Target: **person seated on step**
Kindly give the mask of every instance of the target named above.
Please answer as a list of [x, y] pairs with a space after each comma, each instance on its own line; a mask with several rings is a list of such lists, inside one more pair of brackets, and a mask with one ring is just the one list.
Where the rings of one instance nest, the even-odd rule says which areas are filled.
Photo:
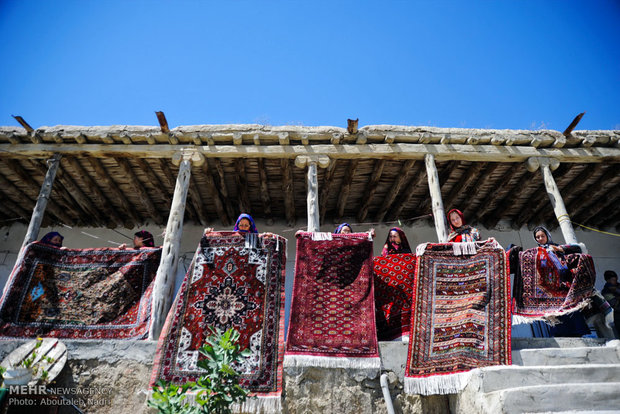
[[602, 291], [602, 295], [609, 303], [613, 310], [614, 320], [615, 327], [616, 331], [615, 333], [616, 337], [620, 337], [618, 334], [620, 333], [620, 285], [618, 282], [618, 277], [616, 272], [611, 270], [606, 270], [604, 273], [604, 277], [606, 282]]
[[408, 242], [407, 238], [403, 230], [397, 227], [392, 227], [389, 231], [386, 241], [383, 247], [382, 254], [380, 255], [385, 256], [395, 254], [401, 254], [412, 253], [411, 249]]
[[[333, 233], [336, 234], [351, 234], [354, 232], [351, 225], [347, 223], [341, 223], [335, 230]], [[375, 237], [375, 228], [370, 228], [367, 233], [373, 238]]]
[[50, 232], [46, 234], [41, 238], [40, 243], [41, 243], [58, 248], [63, 248], [63, 242], [64, 238], [60, 233], [56, 232]]
[[[153, 235], [149, 232], [145, 230], [141, 230], [134, 234], [133, 243], [133, 248], [136, 249], [147, 248], [151, 248], [155, 247], [154, 244], [154, 239]], [[119, 249], [126, 249], [128, 244], [124, 243], [118, 246]]]
[[466, 225], [463, 213], [457, 209], [453, 209], [449, 211], [447, 216], [451, 231], [448, 238], [448, 242], [472, 242], [480, 240], [480, 235], [478, 229], [468, 225]]

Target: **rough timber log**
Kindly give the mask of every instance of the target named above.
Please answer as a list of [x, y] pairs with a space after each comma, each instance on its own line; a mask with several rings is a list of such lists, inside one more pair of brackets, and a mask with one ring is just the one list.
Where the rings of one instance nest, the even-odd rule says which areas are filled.
[[45, 211], [46, 206], [51, 193], [52, 188], [56, 173], [60, 164], [61, 154], [55, 154], [49, 161], [49, 165], [47, 173], [42, 184], [38, 198], [30, 220], [28, 228], [22, 245], [22, 249], [28, 244], [36, 240], [38, 235]]
[[434, 155], [428, 153], [425, 158], [425, 162], [428, 180], [430, 195], [431, 193], [433, 216], [439, 243], [448, 242], [448, 236], [447, 231], [446, 220], [439, 182], [439, 178], [435, 162]]

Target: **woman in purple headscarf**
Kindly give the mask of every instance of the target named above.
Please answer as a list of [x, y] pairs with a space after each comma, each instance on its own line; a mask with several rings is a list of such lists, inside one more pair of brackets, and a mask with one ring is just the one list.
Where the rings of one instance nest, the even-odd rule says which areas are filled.
[[60, 233], [56, 232], [49, 232], [42, 237], [40, 241], [41, 243], [49, 245], [55, 247], [61, 248], [63, 243], [64, 238]]
[[403, 230], [397, 227], [392, 227], [389, 232], [385, 243], [382, 252], [382, 256], [385, 256], [393, 254], [399, 254], [412, 253], [411, 249], [408, 242], [407, 238]]

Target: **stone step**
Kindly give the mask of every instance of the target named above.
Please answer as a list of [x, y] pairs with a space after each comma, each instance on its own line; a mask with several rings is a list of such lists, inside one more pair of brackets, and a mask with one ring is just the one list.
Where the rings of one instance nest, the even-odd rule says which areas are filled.
[[529, 413], [594, 412], [620, 412], [620, 382], [608, 382], [606, 383], [576, 383], [528, 386], [499, 391], [487, 394], [484, 397], [488, 411], [483, 412], [512, 414]]
[[513, 365], [532, 366], [545, 365], [565, 365], [588, 364], [616, 364], [620, 363], [620, 346], [601, 346], [599, 347], [556, 348], [513, 350], [512, 357]]
[[548, 386], [557, 384], [576, 383], [599, 383], [620, 381], [620, 363], [615, 364], [598, 364], [551, 366], [498, 366], [479, 369], [474, 375], [478, 392], [486, 393], [515, 388], [530, 386]]

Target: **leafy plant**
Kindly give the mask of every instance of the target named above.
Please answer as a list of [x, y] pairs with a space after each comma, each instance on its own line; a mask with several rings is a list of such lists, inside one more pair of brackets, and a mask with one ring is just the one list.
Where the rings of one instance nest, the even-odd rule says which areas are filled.
[[[203, 413], [226, 414], [232, 413], [232, 405], [246, 400], [248, 391], [239, 385], [240, 374], [234, 368], [252, 353], [247, 349], [241, 351], [238, 342], [240, 336], [239, 332], [232, 328], [224, 332], [218, 328], [208, 327], [209, 334], [199, 351], [203, 358], [198, 361], [198, 367], [205, 371], [195, 383], [190, 382], [180, 386], [160, 380], [153, 388], [153, 397], [147, 401], [149, 406], [158, 409], [160, 413], [179, 413], [186, 414]], [[192, 406], [185, 400], [189, 392], [196, 394], [196, 401], [199, 406]]]

